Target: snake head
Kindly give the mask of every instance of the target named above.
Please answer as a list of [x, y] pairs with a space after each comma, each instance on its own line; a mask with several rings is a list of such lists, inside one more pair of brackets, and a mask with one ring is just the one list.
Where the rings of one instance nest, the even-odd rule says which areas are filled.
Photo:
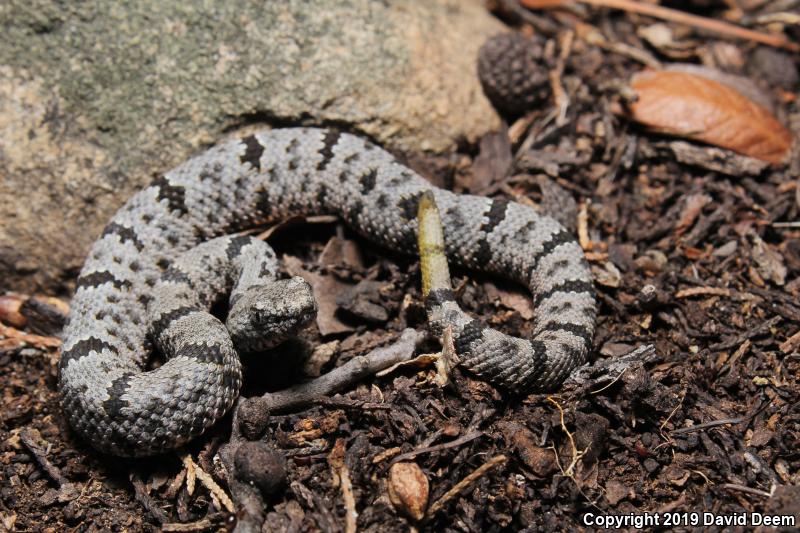
[[236, 298], [230, 310], [226, 325], [238, 350], [250, 352], [261, 351], [275, 346], [312, 321], [315, 317], [318, 309], [311, 286], [301, 277], [295, 277], [288, 279], [276, 280], [267, 284], [250, 287]]

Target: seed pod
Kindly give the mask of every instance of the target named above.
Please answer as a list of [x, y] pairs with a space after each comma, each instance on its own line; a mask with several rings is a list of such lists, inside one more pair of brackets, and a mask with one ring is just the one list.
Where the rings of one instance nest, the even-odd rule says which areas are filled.
[[538, 103], [546, 99], [549, 93], [548, 71], [543, 58], [543, 47], [535, 40], [516, 33], [507, 33], [492, 37], [483, 44], [479, 52], [478, 63], [478, 75], [486, 96], [499, 111], [510, 114], [518, 114], [530, 110]]
[[414, 521], [419, 521], [424, 517], [429, 495], [429, 483], [427, 477], [416, 463], [410, 462], [397, 462], [389, 469], [388, 491], [391, 502], [398, 511]]

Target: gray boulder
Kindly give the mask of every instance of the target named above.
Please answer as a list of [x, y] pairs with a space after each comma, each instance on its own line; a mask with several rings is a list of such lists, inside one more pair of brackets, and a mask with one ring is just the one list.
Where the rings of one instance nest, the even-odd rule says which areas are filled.
[[69, 290], [88, 248], [109, 217], [136, 189], [198, 151], [224, 138], [267, 125], [331, 124], [368, 135], [390, 149], [402, 152], [447, 151], [460, 139], [474, 140], [498, 126], [498, 119], [482, 93], [476, 74], [477, 48], [489, 36], [503, 30], [478, 0], [391, 0], [312, 0], [304, 2], [163, 2], [159, 1], [75, 3], [42, 0], [10, 1], [0, 11], [0, 167], [0, 290]]

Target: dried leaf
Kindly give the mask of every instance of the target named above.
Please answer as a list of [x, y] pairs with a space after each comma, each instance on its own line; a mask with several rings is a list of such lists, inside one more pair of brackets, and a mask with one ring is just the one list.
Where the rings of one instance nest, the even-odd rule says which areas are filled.
[[691, 194], [685, 198], [684, 206], [679, 219], [675, 227], [675, 231], [676, 235], [681, 235], [692, 226], [704, 207], [714, 201], [710, 196], [703, 194]]
[[594, 279], [599, 284], [607, 287], [616, 288], [620, 286], [622, 275], [618, 268], [611, 262], [605, 262], [602, 266], [592, 265], [591, 267]]
[[529, 295], [523, 293], [518, 291], [510, 291], [498, 288], [493, 282], [486, 282], [484, 286], [489, 300], [499, 302], [505, 307], [519, 313], [522, 318], [526, 320], [531, 320], [534, 315], [534, 310], [532, 301]]
[[27, 298], [20, 295], [12, 294], [9, 294], [0, 296], [0, 321], [1, 321], [15, 328], [25, 328], [27, 321], [26, 317], [20, 313], [20, 309]]
[[779, 286], [783, 286], [788, 272], [781, 254], [775, 250], [761, 239], [754, 231], [749, 234], [753, 246], [752, 251], [752, 257], [756, 265], [756, 268], [760, 276], [773, 282]]
[[314, 295], [318, 304], [318, 310], [316, 322], [321, 334], [327, 335], [352, 331], [352, 327], [342, 322], [335, 316], [337, 308], [336, 297], [352, 286], [339, 281], [335, 276], [319, 274], [305, 270], [301, 260], [293, 256], [285, 255], [284, 262], [287, 272], [294, 276], [301, 276], [312, 286]]
[[605, 490], [606, 488], [605, 495], [610, 505], [614, 506], [622, 500], [631, 496], [635, 496], [635, 492], [621, 482], [614, 480], [610, 480], [606, 483]]
[[768, 110], [749, 99], [735, 89], [707, 78], [683, 72], [657, 71], [645, 71], [634, 76], [630, 85], [638, 99], [629, 105], [630, 114], [634, 120], [663, 133], [686, 137], [722, 147], [778, 165], [786, 158], [792, 143], [791, 134]]
[[763, 107], [771, 113], [774, 113], [775, 107], [770, 97], [754, 82], [748, 77], [736, 75], [713, 68], [707, 67], [702, 65], [687, 63], [672, 63], [664, 66], [663, 70], [673, 72], [681, 72], [686, 74], [693, 75], [708, 79], [726, 86], [735, 91], [740, 93], [757, 104]]

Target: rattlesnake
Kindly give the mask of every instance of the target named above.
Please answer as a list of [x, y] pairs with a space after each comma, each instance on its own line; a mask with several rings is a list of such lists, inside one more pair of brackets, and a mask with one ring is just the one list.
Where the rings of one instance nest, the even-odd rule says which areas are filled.
[[[507, 336], [458, 311], [448, 291], [432, 293], [427, 303], [434, 328], [451, 324], [460, 365], [480, 377], [515, 393], [554, 388], [585, 360], [593, 337], [596, 308], [590, 272], [579, 244], [556, 222], [517, 202], [454, 193], [434, 187], [382, 149], [354, 135], [326, 129], [292, 128], [266, 131], [219, 145], [185, 162], [135, 195], [120, 209], [92, 247], [80, 275], [64, 335], [58, 382], [64, 410], [73, 428], [100, 451], [126, 456], [150, 455], [183, 445], [212, 425], [231, 407], [239, 392], [242, 374], [236, 350], [262, 350], [310, 320], [316, 311], [309, 287], [298, 278], [276, 281], [277, 262], [269, 246], [251, 237], [226, 236], [281, 216], [334, 213], [372, 242], [403, 253], [416, 254], [417, 208], [421, 194], [431, 189], [441, 212], [448, 259], [467, 268], [502, 275], [528, 286], [537, 309], [530, 341]], [[207, 311], [223, 292], [232, 290], [227, 328]], [[169, 358], [160, 368], [144, 371], [153, 344]]]

